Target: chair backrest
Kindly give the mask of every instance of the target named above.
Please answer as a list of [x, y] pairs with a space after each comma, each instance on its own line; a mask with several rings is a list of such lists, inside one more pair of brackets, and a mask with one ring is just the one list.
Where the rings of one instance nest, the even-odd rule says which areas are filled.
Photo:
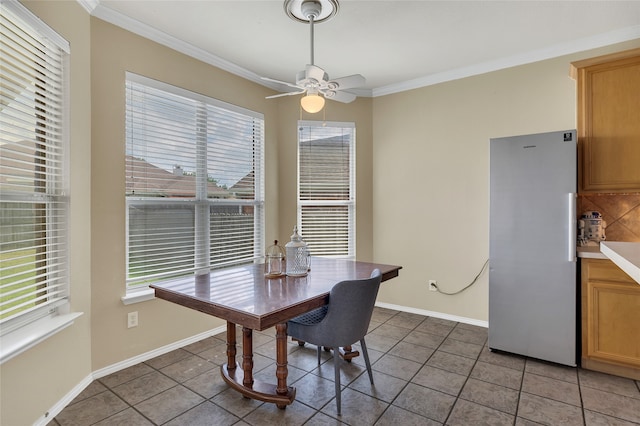
[[376, 268], [372, 273], [370, 278], [358, 280], [343, 281], [335, 285], [330, 292], [328, 310], [326, 315], [322, 322], [324, 326], [329, 326], [331, 331], [325, 346], [337, 347], [350, 345], [360, 340], [366, 335], [381, 281], [381, 272]]

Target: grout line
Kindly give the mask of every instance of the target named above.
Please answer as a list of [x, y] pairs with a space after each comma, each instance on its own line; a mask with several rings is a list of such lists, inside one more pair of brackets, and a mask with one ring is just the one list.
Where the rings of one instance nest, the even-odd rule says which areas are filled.
[[[456, 329], [461, 329], [474, 331], [474, 329], [468, 329], [462, 326], [460, 322], [447, 320], [446, 324], [453, 323], [454, 325], [447, 331], [445, 335], [437, 335], [442, 338], [435, 348], [413, 344], [412, 345], [420, 346], [432, 351], [426, 358], [412, 375], [408, 379], [392, 376], [405, 382], [395, 395], [389, 401], [383, 400], [378, 397], [371, 395], [350, 386], [366, 374], [366, 366], [357, 361], [357, 368], [362, 367], [362, 371], [346, 384], [343, 383], [343, 389], [349, 389], [370, 398], [380, 401], [387, 405], [375, 421], [379, 421], [388, 413], [392, 406], [405, 410], [419, 416], [426, 418], [423, 414], [395, 405], [399, 397], [407, 388], [411, 384], [445, 394], [454, 397], [455, 399], [444, 420], [445, 424], [451, 417], [457, 404], [460, 400], [467, 401], [461, 397], [462, 392], [469, 381], [476, 366], [482, 361], [494, 366], [501, 366], [505, 368], [512, 368], [498, 363], [494, 363], [489, 360], [480, 360], [485, 350], [489, 350], [487, 339], [480, 345], [476, 343], [465, 340], [460, 340], [453, 334]], [[458, 356], [473, 360], [473, 364], [466, 375], [463, 383], [455, 396], [442, 391], [415, 383], [413, 381], [423, 368], [424, 369], [437, 352], [449, 355]], [[220, 366], [212, 362], [195, 352], [182, 348], [176, 350], [183, 350], [188, 354], [185, 358], [180, 358], [170, 363], [159, 368], [154, 367], [147, 363], [152, 360], [148, 360], [140, 363], [151, 369], [149, 372], [130, 379], [111, 387], [102, 382], [102, 378], [94, 380], [103, 386], [105, 390], [84, 398], [76, 402], [77, 404], [103, 392], [110, 392], [126, 404], [126, 408], [110, 415], [107, 419], [113, 416], [120, 414], [128, 408], [133, 408], [135, 412], [142, 416], [142, 417], [155, 424], [134, 406], [130, 404], [114, 391], [113, 388], [130, 382], [156, 372], [169, 379], [175, 384], [159, 393], [150, 396], [138, 402], [138, 404], [148, 400], [164, 392], [177, 386], [182, 386], [205, 400], [204, 401], [178, 414], [168, 421], [173, 420], [183, 415], [187, 412], [207, 402], [213, 404], [242, 421], [266, 404], [264, 402], [257, 405], [241, 415], [235, 413], [230, 411], [225, 407], [214, 402], [213, 399], [226, 392], [231, 388], [228, 388], [216, 393], [209, 398], [194, 390], [184, 384], [161, 371], [161, 368], [165, 368], [171, 365], [193, 356], [203, 360], [213, 366], [213, 370], [206, 372], [200, 373], [200, 375], [210, 373]], [[391, 347], [382, 351], [375, 351], [381, 354], [372, 364], [372, 367], [384, 357], [388, 355], [392, 356], [396, 356], [405, 360], [414, 361], [399, 354], [391, 354], [391, 351], [403, 342], [410, 344], [404, 340], [413, 333], [417, 331], [425, 332], [418, 330], [431, 317], [425, 317], [418, 323], [411, 328], [407, 328], [388, 323], [395, 318], [402, 312], [390, 310], [395, 313], [385, 319], [372, 329], [366, 334], [368, 335], [373, 333], [382, 326], [386, 325], [403, 329], [406, 333], [403, 337], [398, 339], [394, 338], [395, 341]], [[515, 425], [518, 418], [525, 377], [527, 373], [527, 367], [530, 362], [537, 362], [537, 360], [517, 356], [525, 361], [522, 370], [514, 369], [515, 371], [519, 371], [520, 377], [515, 413], [509, 413], [487, 405], [471, 401], [475, 404], [513, 416]], [[468, 356], [449, 352], [443, 350], [443, 346], [448, 341], [453, 341], [482, 346], [480, 350], [473, 358]], [[309, 423], [320, 414], [344, 423], [343, 418], [328, 412], [326, 413], [321, 411], [325, 409], [336, 399], [334, 395], [324, 404], [319, 408], [313, 407], [299, 400], [295, 401], [311, 410], [311, 415], [304, 423]], [[585, 408], [582, 392], [585, 385], [581, 385], [580, 368], [576, 368], [576, 372], [580, 403], [580, 407], [583, 417], [582, 425], [586, 425], [586, 406]], [[327, 375], [319, 376], [317, 366], [309, 371], [300, 368], [296, 366], [291, 366], [305, 373], [289, 385], [292, 385], [310, 375], [318, 377], [324, 380], [331, 381]], [[273, 364], [274, 360], [271, 356], [260, 355], [267, 358], [270, 362], [262, 371], [268, 368]], [[484, 382], [514, 390], [513, 388], [481, 379], [476, 379]], [[455, 374], [461, 374], [458, 372], [454, 372], [431, 365], [429, 367]], [[547, 378], [564, 381], [564, 380], [543, 374], [533, 373], [529, 373], [539, 375]], [[640, 381], [632, 381], [635, 387], [640, 395]], [[51, 420], [51, 426], [59, 424], [58, 420], [55, 418]], [[373, 370], [373, 374], [387, 374], [383, 371]], [[267, 341], [262, 345], [271, 345], [272, 341]], [[330, 360], [325, 359], [321, 364], [324, 365]], [[315, 349], [312, 354], [315, 363]], [[217, 342], [218, 338], [210, 336], [216, 340], [211, 342]], [[598, 413], [606, 416], [613, 417], [604, 413]], [[549, 397], [540, 396], [542, 398], [554, 399]], [[383, 333], [379, 336], [387, 337]], [[276, 339], [272, 336], [269, 336], [270, 339]], [[376, 349], [369, 347], [370, 351]], [[296, 352], [302, 348], [297, 348]], [[601, 390], [597, 386], [595, 389]], [[437, 321], [434, 325], [438, 325]], [[204, 349], [203, 352], [209, 349]], [[344, 364], [346, 368], [347, 363]], [[184, 381], [191, 380], [191, 378]]]

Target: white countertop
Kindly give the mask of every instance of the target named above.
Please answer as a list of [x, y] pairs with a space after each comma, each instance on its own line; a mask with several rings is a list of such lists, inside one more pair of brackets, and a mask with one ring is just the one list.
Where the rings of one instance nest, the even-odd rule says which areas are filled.
[[640, 242], [600, 242], [600, 250], [604, 255], [615, 263], [619, 267], [640, 284]]
[[577, 256], [580, 258], [605, 259], [608, 259], [600, 250], [599, 244], [594, 246], [577, 246]]

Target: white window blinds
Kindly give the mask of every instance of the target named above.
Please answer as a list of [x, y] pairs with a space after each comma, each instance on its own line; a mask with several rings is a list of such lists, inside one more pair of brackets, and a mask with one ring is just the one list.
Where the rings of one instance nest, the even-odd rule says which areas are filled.
[[321, 256], [355, 258], [355, 128], [353, 123], [342, 123], [299, 121], [298, 148], [298, 227], [313, 256]]
[[127, 241], [127, 283], [130, 290], [157, 280], [225, 266], [250, 262], [262, 257], [264, 250], [264, 214], [263, 155], [264, 121], [261, 114], [228, 104], [166, 84], [133, 74], [127, 74], [126, 91], [126, 159]]
[[0, 143], [0, 321], [2, 334], [10, 332], [25, 324], [51, 314], [68, 299], [69, 286], [67, 231], [68, 213], [68, 183], [66, 95], [67, 86], [65, 72], [69, 48], [69, 44], [17, 2], [2, 2], [0, 18], [0, 125], [2, 129]]

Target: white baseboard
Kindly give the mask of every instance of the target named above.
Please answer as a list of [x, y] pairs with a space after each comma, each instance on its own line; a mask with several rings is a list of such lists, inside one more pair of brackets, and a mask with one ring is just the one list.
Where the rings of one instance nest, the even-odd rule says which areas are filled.
[[93, 374], [90, 374], [83, 379], [66, 395], [59, 401], [47, 412], [42, 416], [34, 422], [34, 426], [44, 426], [48, 424], [54, 418], [74, 399], [88, 386], [92, 383], [93, 379]]
[[[86, 377], [79, 383], [44, 415], [35, 422], [33, 426], [45, 426], [54, 418], [94, 380], [100, 378], [180, 348], [203, 339], [226, 331], [226, 324], [216, 328], [161, 347], [153, 350], [122, 361], [95, 371]], [[376, 303], [376, 306], [399, 311], [434, 317], [467, 324], [488, 328], [488, 322], [474, 319], [425, 310], [386, 303]]]
[[224, 325], [211, 330], [210, 330], [173, 343], [116, 363], [93, 372], [93, 378], [98, 379], [121, 370], [151, 359], [169, 352], [212, 336], [226, 331], [226, 325]]
[[375, 305], [379, 307], [410, 313], [411, 313], [443, 319], [488, 328], [488, 321], [484, 321], [437, 312], [403, 306], [380, 302]]
[[44, 415], [39, 418], [34, 424], [34, 426], [45, 426], [54, 418], [89, 385], [95, 380], [124, 369], [148, 360], [212, 336], [226, 331], [226, 325], [221, 326], [167, 345], [161, 347], [114, 364], [95, 371], [86, 377], [59, 401]]

